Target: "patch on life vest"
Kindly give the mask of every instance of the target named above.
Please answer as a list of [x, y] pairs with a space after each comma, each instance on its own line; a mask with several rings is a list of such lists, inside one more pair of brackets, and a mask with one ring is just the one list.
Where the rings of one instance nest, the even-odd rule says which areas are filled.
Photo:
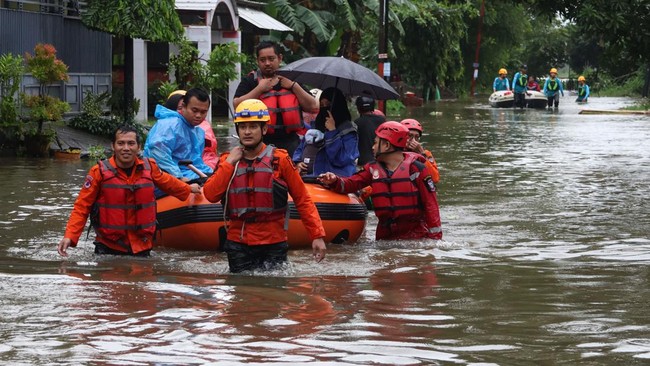
[[86, 179], [83, 185], [83, 188], [87, 188], [86, 189], [90, 188], [93, 180], [93, 177], [91, 175], [87, 175], [86, 178]]
[[370, 173], [372, 174], [372, 178], [376, 180], [377, 179], [379, 178], [379, 171], [373, 168], [369, 168]]
[[425, 184], [429, 192], [435, 192], [436, 188], [431, 176], [427, 176], [424, 181]]

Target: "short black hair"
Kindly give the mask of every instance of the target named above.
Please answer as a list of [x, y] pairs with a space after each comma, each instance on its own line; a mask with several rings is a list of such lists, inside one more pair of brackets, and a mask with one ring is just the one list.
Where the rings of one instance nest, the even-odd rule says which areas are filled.
[[[189, 102], [192, 97], [196, 97], [199, 101], [204, 102], [208, 101], [206, 102], [210, 103], [210, 101], [209, 94], [204, 90], [200, 88], [191, 88], [193, 89], [189, 89], [183, 97], [183, 103], [187, 106]], [[177, 109], [172, 109], [175, 110]]]
[[117, 137], [118, 134], [124, 134], [132, 132], [134, 132], [136, 136], [136, 143], [141, 146], [141, 142], [140, 135], [135, 127], [131, 125], [130, 125], [125, 124], [118, 127], [117, 128], [114, 134], [112, 135], [111, 140], [112, 143], [115, 144]]
[[278, 43], [271, 41], [261, 41], [256, 48], [256, 57], [259, 57], [259, 54], [261, 50], [272, 47], [274, 50], [275, 54], [279, 56], [282, 54], [281, 49]]
[[375, 107], [375, 102], [374, 98], [366, 96], [359, 96], [358, 98], [357, 96], [355, 103], [358, 110], [361, 113], [369, 112], [374, 111]]
[[185, 96], [182, 94], [173, 94], [175, 95], [170, 96], [164, 104], [163, 106], [173, 111], [177, 111], [179, 102]]

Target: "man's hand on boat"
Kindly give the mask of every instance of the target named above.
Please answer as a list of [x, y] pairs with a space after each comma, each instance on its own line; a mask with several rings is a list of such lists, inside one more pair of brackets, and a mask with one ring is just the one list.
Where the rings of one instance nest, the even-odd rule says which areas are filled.
[[336, 174], [329, 172], [321, 174], [317, 178], [322, 184], [326, 185], [330, 185], [334, 183], [338, 180], [338, 176]]
[[312, 245], [313, 255], [314, 259], [317, 263], [322, 261], [325, 258], [326, 246], [324, 241], [323, 238], [317, 238], [312, 241]]

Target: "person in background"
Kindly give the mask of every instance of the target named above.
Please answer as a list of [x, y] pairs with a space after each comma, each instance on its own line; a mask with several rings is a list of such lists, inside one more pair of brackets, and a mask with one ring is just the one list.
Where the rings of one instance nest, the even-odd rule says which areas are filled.
[[359, 156], [357, 127], [351, 120], [351, 116], [347, 106], [347, 102], [342, 92], [336, 88], [327, 88], [320, 94], [320, 101], [321, 109], [313, 124], [312, 128], [305, 134], [305, 138], [294, 152], [293, 159], [300, 171], [301, 175], [314, 176], [328, 171], [332, 171], [339, 175], [350, 176], [356, 171], [356, 160]]
[[543, 91], [547, 97], [548, 103], [548, 108], [554, 107], [558, 109], [559, 103], [560, 93], [564, 98], [563, 86], [561, 81], [557, 77], [557, 68], [551, 68], [549, 74], [549, 78], [547, 78], [544, 84]]
[[409, 129], [407, 145], [406, 143], [405, 150], [406, 151], [414, 152], [425, 157], [430, 167], [432, 174], [433, 183], [438, 183], [440, 179], [438, 167], [433, 155], [430, 150], [424, 149], [420, 141], [423, 131], [422, 125], [416, 119], [403, 119], [400, 123]]
[[374, 142], [376, 129], [385, 121], [385, 116], [376, 114], [375, 111], [375, 102], [374, 98], [366, 96], [360, 96], [356, 98], [355, 103], [359, 116], [354, 122], [357, 126], [358, 130], [358, 139], [359, 157], [356, 164], [361, 167], [370, 162], [375, 160], [372, 149]]
[[[202, 158], [205, 164], [213, 170], [215, 169], [218, 162], [217, 142], [215, 134], [209, 121], [203, 120], [199, 126], [205, 132], [204, 147], [202, 154]], [[167, 109], [179, 111], [179, 114], [182, 110], [182, 100], [187, 91], [184, 90], [176, 90], [169, 95], [167, 100], [164, 105]]]
[[355, 192], [368, 186], [372, 187], [372, 199], [378, 222], [376, 230], [376, 239], [388, 239], [392, 240], [428, 238], [442, 239], [441, 223], [435, 187], [430, 169], [426, 166], [426, 159], [418, 154], [404, 151], [408, 138], [408, 129], [399, 122], [389, 121], [382, 124], [377, 130], [373, 150], [377, 161], [366, 164], [364, 168], [349, 178], [340, 177], [330, 172], [321, 175], [318, 180], [331, 190], [341, 193]]
[[507, 78], [507, 71], [504, 67], [499, 70], [499, 76], [494, 79], [493, 86], [493, 92], [505, 90], [510, 90], [510, 84], [508, 79]]
[[237, 106], [234, 121], [241, 145], [233, 148], [229, 153], [222, 153], [217, 171], [204, 184], [203, 193], [210, 202], [222, 201], [226, 218], [227, 238], [223, 249], [227, 253], [230, 272], [235, 273], [259, 269], [266, 270], [278, 268], [287, 261], [288, 194], [290, 194], [304, 226], [312, 239], [313, 258], [319, 263], [325, 256], [326, 248], [324, 241], [325, 233], [318, 211], [287, 151], [264, 143], [262, 138], [267, 132], [270, 119], [268, 108], [261, 100], [251, 99], [242, 102]]
[[254, 99], [262, 100], [269, 109], [271, 119], [267, 125], [268, 132], [264, 137], [264, 142], [286, 150], [292, 156], [300, 141], [300, 132], [304, 132], [304, 123], [302, 117], [302, 111], [310, 113], [317, 113], [319, 108], [317, 100], [302, 86], [285, 77], [276, 75], [283, 58], [280, 47], [276, 42], [263, 41], [256, 47], [256, 54], [258, 69], [248, 74], [248, 76], [242, 79], [235, 93], [233, 103], [235, 109], [243, 100]]
[[530, 91], [538, 91], [539, 93], [540, 89], [541, 91], [539, 83], [537, 82], [535, 77], [531, 75], [528, 79], [527, 90]]
[[576, 102], [581, 103], [586, 103], [590, 94], [590, 89], [588, 85], [586, 84], [586, 80], [584, 76], [583, 77], [582, 75], [578, 77], [578, 96], [576, 100]]
[[525, 95], [526, 96], [528, 78], [527, 73], [527, 65], [523, 65], [520, 67], [520, 71], [515, 74], [512, 81], [514, 96], [514, 107], [524, 108], [526, 105]]
[[205, 141], [205, 132], [199, 126], [204, 120], [210, 105], [209, 95], [201, 89], [194, 88], [187, 91], [183, 98], [180, 110], [171, 110], [161, 105], [156, 106], [155, 116], [158, 120], [147, 135], [143, 156], [154, 159], [162, 170], [182, 180], [189, 181], [199, 178], [198, 174], [186, 166], [179, 166], [179, 160], [191, 160], [194, 167], [206, 174], [210, 174], [214, 171], [202, 160]]
[[112, 138], [113, 157], [101, 161], [90, 169], [72, 210], [63, 238], [58, 245], [58, 253], [62, 256], [68, 256], [67, 249], [76, 246], [81, 235], [88, 217], [92, 211], [91, 223], [96, 234], [94, 243], [96, 254], [147, 256], [151, 252], [156, 225], [156, 209], [154, 193], [154, 185], [181, 200], [185, 200], [192, 193], [201, 193], [198, 184], [189, 185], [160, 170], [153, 159], [139, 159], [138, 155], [141, 145], [138, 134], [132, 126], [122, 126], [117, 129]]

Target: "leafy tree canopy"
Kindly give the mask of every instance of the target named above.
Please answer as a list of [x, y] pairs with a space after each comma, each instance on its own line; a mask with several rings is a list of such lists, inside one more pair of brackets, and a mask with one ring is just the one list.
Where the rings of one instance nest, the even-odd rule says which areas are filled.
[[86, 26], [115, 35], [131, 38], [137, 38], [160, 42], [176, 42], [180, 41], [184, 33], [183, 27], [174, 6], [174, 0], [89, 0], [86, 10], [82, 14], [82, 20]]

